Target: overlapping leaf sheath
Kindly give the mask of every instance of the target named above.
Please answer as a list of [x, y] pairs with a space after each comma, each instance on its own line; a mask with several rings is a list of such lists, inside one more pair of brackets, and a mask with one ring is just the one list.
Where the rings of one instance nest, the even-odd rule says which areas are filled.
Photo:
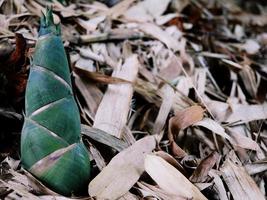
[[36, 45], [26, 91], [26, 113], [25, 120], [22, 132], [21, 145], [21, 158], [23, 166], [53, 190], [64, 195], [69, 195], [79, 193], [82, 189], [87, 188], [90, 172], [90, 162], [87, 150], [81, 140], [80, 132], [81, 132], [79, 113], [73, 95], [68, 64], [61, 38], [59, 25], [53, 23], [52, 11], [48, 9], [46, 15], [42, 17], [39, 33], [39, 38]]

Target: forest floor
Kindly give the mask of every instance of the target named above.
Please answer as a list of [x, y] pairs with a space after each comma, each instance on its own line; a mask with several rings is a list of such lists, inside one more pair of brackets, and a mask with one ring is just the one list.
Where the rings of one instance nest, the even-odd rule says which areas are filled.
[[47, 7], [53, 7], [54, 21], [61, 24], [61, 32], [70, 65], [73, 89], [80, 113], [83, 140], [90, 153], [91, 165], [91, 176], [86, 194], [78, 199], [158, 199], [171, 200], [202, 199], [241, 200], [249, 199], [264, 200], [267, 194], [267, 120], [267, 28], [267, 3], [263, 0], [221, 0], [112, 0], [101, 1], [72, 0], [68, 1], [14, 0], [0, 0], [0, 199], [69, 199], [54, 192], [40, 182], [20, 165], [20, 147], [21, 131], [24, 120], [25, 90], [30, 69], [30, 62], [38, 36], [40, 17]]

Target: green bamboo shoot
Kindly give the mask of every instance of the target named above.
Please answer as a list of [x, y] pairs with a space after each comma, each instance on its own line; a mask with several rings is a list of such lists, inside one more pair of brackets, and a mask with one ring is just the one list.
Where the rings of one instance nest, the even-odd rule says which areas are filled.
[[41, 22], [38, 39], [31, 64], [31, 68], [26, 90], [25, 105], [25, 120], [22, 132], [21, 141], [21, 156], [22, 166], [54, 191], [67, 196], [77, 194], [88, 186], [90, 173], [90, 161], [88, 152], [81, 139], [81, 132], [79, 112], [73, 94], [68, 63], [66, 55], [60, 34], [60, 25], [54, 23], [51, 9], [47, 9], [47, 13], [41, 18]]

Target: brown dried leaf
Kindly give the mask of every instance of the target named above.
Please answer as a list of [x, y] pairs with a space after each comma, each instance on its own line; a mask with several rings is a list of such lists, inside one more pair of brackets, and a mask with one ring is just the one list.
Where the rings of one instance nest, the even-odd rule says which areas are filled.
[[116, 155], [104, 169], [90, 182], [89, 187], [89, 192], [90, 196], [95, 196], [101, 199], [108, 199], [112, 200], [120, 197], [126, 193], [137, 181], [141, 175], [144, 171], [144, 162], [146, 154], [150, 153], [154, 149], [156, 145], [156, 141], [153, 136], [149, 136], [137, 141], [135, 144], [134, 144], [123, 151]]
[[209, 172], [213, 167], [215, 165], [219, 158], [219, 154], [216, 152], [214, 152], [202, 160], [195, 170], [190, 178], [190, 181], [195, 183], [196, 182], [204, 182], [207, 178]]
[[170, 119], [169, 124], [172, 134], [176, 135], [180, 129], [181, 130], [182, 130], [196, 123], [201, 120], [202, 120], [204, 112], [204, 111], [201, 106], [192, 106], [190, 107], [180, 111], [176, 111], [175, 116]]

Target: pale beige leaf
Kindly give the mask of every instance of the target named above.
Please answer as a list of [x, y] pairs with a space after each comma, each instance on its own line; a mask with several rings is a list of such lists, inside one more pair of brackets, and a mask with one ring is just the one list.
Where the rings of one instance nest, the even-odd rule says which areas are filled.
[[124, 15], [124, 17], [128, 20], [136, 21], [141, 22], [149, 22], [153, 21], [153, 18], [157, 18], [157, 17], [161, 16], [166, 9], [170, 1], [171, 0], [147, 0], [139, 2], [137, 4], [128, 9]]
[[266, 158], [265, 160], [255, 161], [257, 162], [247, 164], [245, 167], [246, 171], [251, 175], [252, 175], [266, 171], [267, 171], [267, 163]]
[[174, 90], [169, 85], [165, 84], [162, 89], [161, 88], [163, 94], [163, 98], [162, 102], [158, 115], [154, 124], [153, 131], [154, 134], [159, 134], [163, 128], [164, 126], [169, 113], [172, 107], [173, 101], [174, 100], [173, 98], [175, 94]]
[[[133, 86], [128, 83], [123, 83], [121, 84], [113, 85], [109, 85], [107, 90], [99, 106], [96, 114], [94, 123], [93, 127], [107, 132], [119, 138], [121, 138], [122, 131], [126, 124], [127, 118], [130, 108], [131, 101], [133, 93]], [[112, 75], [114, 77], [121, 78], [130, 82], [134, 82], [136, 78], [138, 70], [140, 66], [137, 55], [133, 55], [128, 57], [125, 62], [123, 66], [115, 70]]]
[[153, 155], [147, 155], [145, 159], [145, 170], [159, 186], [161, 188], [167, 192], [171, 194], [173, 194], [185, 197], [191, 199], [202, 200], [207, 199], [189, 180], [171, 165], [161, 158], [157, 156]]
[[246, 123], [252, 121], [266, 119], [267, 117], [267, 104], [250, 105], [246, 105], [236, 104], [231, 106], [232, 110], [231, 114], [227, 117], [226, 117], [224, 121], [230, 123]]
[[117, 4], [111, 8], [110, 9], [108, 12], [104, 12], [113, 18], [114, 19], [115, 19], [122, 15], [127, 11], [130, 6], [135, 0], [123, 0], [125, 1], [121, 1]]
[[240, 162], [232, 150], [228, 155], [226, 160], [220, 170], [222, 173], [223, 178], [229, 189], [232, 195], [234, 200], [250, 200], [254, 199], [259, 200], [265, 200], [264, 196], [261, 192], [257, 185], [247, 172]]
[[164, 43], [167, 47], [171, 49], [175, 52], [179, 50], [181, 45], [180, 44], [178, 41], [173, 38], [173, 37], [163, 30], [158, 26], [154, 24], [150, 23], [144, 23], [139, 25], [140, 30], [149, 35], [150, 35], [155, 38], [159, 40]]
[[258, 53], [258, 52], [260, 48], [260, 46], [257, 41], [250, 39], [249, 39], [241, 46], [243, 50], [244, 49], [248, 54], [254, 54]]
[[224, 129], [220, 124], [213, 120], [209, 118], [204, 118], [204, 119], [194, 124], [194, 126], [200, 126], [206, 128], [215, 133], [226, 139], [229, 139], [227, 140], [232, 141], [232, 138], [226, 133]]
[[237, 132], [233, 129], [231, 128], [227, 128], [227, 131], [235, 141], [236, 142], [236, 146], [242, 147], [243, 148], [252, 150], [256, 151], [260, 151], [260, 146], [256, 143], [258, 142], [253, 141], [252, 139], [241, 134]]
[[156, 144], [155, 138], [152, 136], [147, 136], [121, 152], [115, 156], [105, 168], [90, 182], [89, 187], [89, 194], [98, 198], [103, 199], [110, 199], [108, 200], [116, 199], [128, 192], [131, 187], [135, 184], [141, 175], [144, 171], [144, 161], [146, 154], [151, 153], [154, 148], [155, 148]]
[[186, 200], [188, 199], [181, 196], [173, 194], [171, 194], [162, 189], [157, 187], [158, 186], [151, 185], [144, 182], [139, 182], [137, 183], [140, 188], [140, 189], [138, 188], [144, 198], [149, 198], [149, 197], [154, 199], [155, 198], [165, 200], [171, 200], [169, 199], [176, 200]]
[[227, 193], [223, 182], [220, 175], [220, 172], [216, 170], [211, 169], [209, 172], [209, 175], [212, 179], [213, 177], [214, 186], [213, 186], [217, 192], [218, 196], [220, 200], [229, 200], [227, 196]]

